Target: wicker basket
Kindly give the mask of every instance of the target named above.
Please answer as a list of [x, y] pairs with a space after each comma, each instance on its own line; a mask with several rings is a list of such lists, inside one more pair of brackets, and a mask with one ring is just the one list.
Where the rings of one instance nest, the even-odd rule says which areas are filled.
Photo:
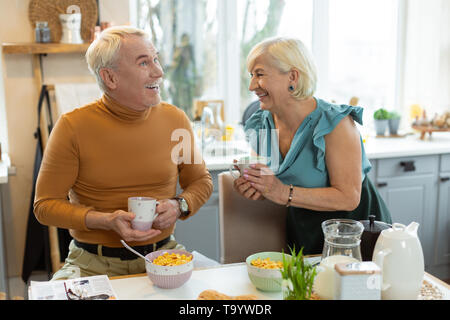
[[36, 21], [47, 21], [50, 29], [52, 42], [59, 42], [62, 36], [62, 28], [59, 19], [59, 14], [72, 13], [76, 13], [76, 11], [68, 12], [67, 10], [70, 6], [75, 5], [79, 7], [82, 16], [81, 27], [81, 37], [85, 43], [89, 43], [91, 40], [91, 35], [96, 24], [98, 15], [98, 10], [96, 0], [30, 0], [29, 7], [29, 19], [33, 29], [36, 27]]

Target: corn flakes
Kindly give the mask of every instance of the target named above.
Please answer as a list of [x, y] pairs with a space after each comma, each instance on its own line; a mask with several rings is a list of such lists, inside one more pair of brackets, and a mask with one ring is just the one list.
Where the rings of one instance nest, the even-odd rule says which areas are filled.
[[184, 264], [189, 262], [192, 260], [192, 256], [187, 256], [184, 254], [173, 253], [169, 254], [168, 252], [164, 252], [164, 253], [153, 260], [153, 264], [159, 265], [162, 266], [175, 266]]
[[251, 265], [255, 266], [256, 267], [264, 269], [279, 269], [283, 268], [283, 263], [280, 261], [273, 261], [269, 258], [264, 259], [258, 258], [251, 261]]

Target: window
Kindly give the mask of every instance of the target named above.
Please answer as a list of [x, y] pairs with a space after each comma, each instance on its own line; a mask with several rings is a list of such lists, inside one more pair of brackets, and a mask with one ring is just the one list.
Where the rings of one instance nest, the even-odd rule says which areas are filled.
[[[290, 36], [298, 38], [312, 51], [318, 70], [318, 89], [315, 96], [338, 103], [349, 103], [352, 97], [360, 98], [358, 104], [364, 108], [364, 126], [371, 130], [373, 125], [372, 112], [381, 107], [405, 113], [409, 105], [415, 103], [433, 103], [443, 108], [446, 100], [445, 91], [439, 88], [448, 88], [448, 73], [441, 73], [429, 86], [419, 85], [419, 79], [430, 79], [431, 73], [425, 77], [419, 75], [422, 69], [433, 70], [434, 74], [449, 64], [445, 54], [448, 14], [448, 1], [438, 0], [431, 5], [427, 2], [399, 0], [172, 0], [137, 0], [139, 4], [139, 25], [151, 30], [164, 57], [166, 74], [165, 91], [167, 100], [183, 108], [190, 108], [191, 98], [224, 99], [226, 109], [225, 116], [227, 122], [236, 123], [250, 102], [257, 99], [248, 91], [249, 77], [245, 61], [250, 48], [263, 39], [272, 36]], [[435, 38], [441, 39], [440, 51], [433, 56], [440, 54], [440, 65], [428, 67], [431, 62], [422, 58], [425, 48], [419, 48], [422, 42], [428, 43], [427, 48], [436, 46]], [[191, 46], [193, 59], [191, 64], [180, 64], [177, 70], [177, 50], [184, 47], [182, 38], [185, 33], [189, 37], [187, 41]], [[427, 10], [427, 26], [433, 25], [432, 21], [437, 20], [431, 33], [422, 32], [419, 40], [415, 39], [419, 24], [422, 31], [426, 26], [419, 12]], [[441, 92], [437, 99], [431, 92]], [[409, 126], [406, 118], [402, 126]], [[414, 64], [420, 59], [426, 63]]]
[[265, 38], [276, 36], [298, 37], [308, 48], [311, 48], [312, 38], [312, 26], [313, 0], [287, 0], [283, 1], [275, 0], [249, 0], [245, 1], [238, 1], [237, 13], [238, 19], [238, 37], [240, 52], [240, 114], [242, 114], [247, 106], [255, 99], [254, 93], [249, 92], [248, 88], [250, 80], [246, 65], [246, 58], [252, 47]]
[[338, 1], [329, 1], [329, 39], [328, 68], [327, 98], [338, 103], [348, 103], [353, 95], [359, 98], [359, 105], [365, 108], [364, 116], [366, 124], [370, 126], [373, 122], [369, 120], [376, 109], [381, 108], [394, 109], [396, 102], [396, 73], [397, 51], [397, 1], [387, 0], [342, 0]]
[[201, 97], [208, 97], [212, 99], [218, 96], [217, 83], [217, 38], [218, 26], [216, 17], [217, 1], [213, 0], [194, 1], [188, 0], [169, 1], [161, 0], [137, 0], [137, 25], [151, 34], [153, 43], [160, 53], [160, 58], [165, 74], [164, 81], [161, 91], [162, 98], [184, 110], [192, 120], [195, 116], [193, 105], [194, 99]]

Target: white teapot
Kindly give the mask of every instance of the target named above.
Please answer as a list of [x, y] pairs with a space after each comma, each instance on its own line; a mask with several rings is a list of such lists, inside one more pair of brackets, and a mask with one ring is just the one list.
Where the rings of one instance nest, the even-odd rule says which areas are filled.
[[397, 300], [401, 299], [416, 300], [419, 295], [424, 275], [424, 259], [421, 244], [417, 234], [419, 223], [413, 222], [406, 226], [399, 223], [394, 223], [391, 228], [382, 231], [376, 243], [374, 250], [372, 259], [382, 270], [382, 275], [381, 298], [384, 300]]

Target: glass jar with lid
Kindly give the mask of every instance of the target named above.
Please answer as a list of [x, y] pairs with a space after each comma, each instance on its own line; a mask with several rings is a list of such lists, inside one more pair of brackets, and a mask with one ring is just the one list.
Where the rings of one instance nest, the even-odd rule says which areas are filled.
[[50, 43], [51, 41], [50, 29], [49, 29], [47, 21], [38, 21], [36, 22], [35, 35], [35, 41], [39, 43]]

